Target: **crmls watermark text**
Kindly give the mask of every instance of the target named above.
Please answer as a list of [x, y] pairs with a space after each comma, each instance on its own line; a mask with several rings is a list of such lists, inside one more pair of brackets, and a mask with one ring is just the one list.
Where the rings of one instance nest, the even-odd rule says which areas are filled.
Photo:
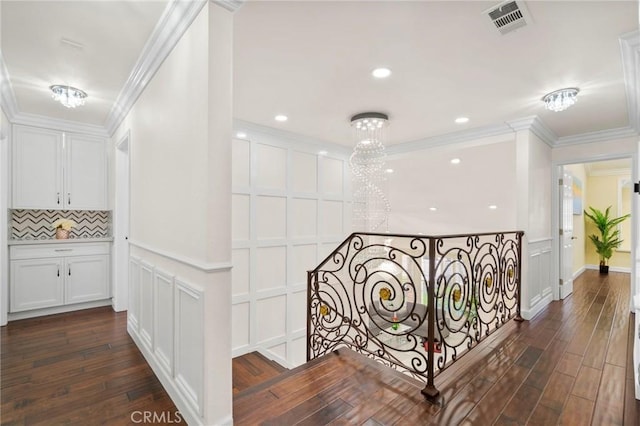
[[130, 416], [131, 421], [136, 424], [170, 424], [181, 423], [183, 420], [181, 415], [179, 411], [172, 412], [170, 411], [157, 412], [155, 411], [133, 411]]

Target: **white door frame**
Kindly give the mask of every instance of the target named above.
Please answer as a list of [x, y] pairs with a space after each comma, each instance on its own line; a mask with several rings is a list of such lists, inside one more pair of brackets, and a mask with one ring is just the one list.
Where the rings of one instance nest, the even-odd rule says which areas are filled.
[[114, 152], [114, 166], [115, 195], [113, 215], [113, 229], [114, 245], [112, 267], [113, 298], [112, 304], [114, 311], [123, 311], [128, 309], [128, 273], [129, 241], [130, 195], [130, 152], [131, 140], [130, 131], [127, 131], [117, 143]]
[[[553, 267], [552, 274], [552, 283], [554, 300], [559, 300], [560, 258], [560, 239], [559, 232], [561, 224], [559, 214], [560, 211], [559, 202], [560, 197], [558, 181], [560, 178], [559, 171], [562, 166], [568, 165], [622, 159], [630, 159], [632, 164], [631, 171], [632, 181], [636, 181], [636, 176], [638, 176], [638, 160], [637, 158], [640, 154], [632, 151], [627, 153], [607, 154], [575, 158], [571, 160], [557, 161], [552, 162], [553, 183], [552, 188], [552, 231], [553, 235], [552, 256]], [[631, 218], [632, 222], [631, 247], [630, 304], [629, 309], [634, 312], [633, 297], [635, 295], [636, 283], [636, 272], [635, 268], [636, 250], [636, 242], [638, 238], [638, 227], [639, 223], [638, 218], [637, 203], [632, 201]]]
[[0, 234], [0, 326], [6, 325], [8, 320], [9, 296], [9, 264], [8, 241], [9, 237], [7, 224], [9, 219], [7, 215], [10, 202], [9, 186], [10, 174], [10, 147], [11, 125], [8, 121], [1, 124], [6, 124], [6, 128], [0, 127], [0, 221], [1, 225]]

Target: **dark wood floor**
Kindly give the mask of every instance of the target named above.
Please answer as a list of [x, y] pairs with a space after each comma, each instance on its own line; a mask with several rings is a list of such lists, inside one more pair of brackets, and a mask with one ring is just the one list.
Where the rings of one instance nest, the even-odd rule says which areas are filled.
[[234, 424], [313, 425], [416, 425], [420, 424], [449, 425], [515, 425], [520, 424], [543, 425], [636, 425], [638, 408], [633, 389], [632, 353], [633, 317], [629, 312], [629, 275], [617, 273], [601, 276], [595, 271], [587, 271], [575, 282], [573, 295], [563, 301], [554, 302], [531, 321], [519, 324], [511, 322], [435, 380], [442, 396], [437, 404], [428, 403], [420, 394], [421, 385], [408, 378], [345, 350], [297, 368], [234, 395]]
[[155, 412], [159, 418], [164, 415], [166, 419], [177, 420], [175, 407], [126, 331], [126, 313], [115, 313], [108, 307], [11, 322], [1, 329], [1, 420], [3, 425], [60, 425], [64, 424], [81, 425], [107, 424], [118, 425], [134, 424], [143, 414], [133, 412]]
[[[436, 379], [443, 396], [437, 405], [426, 402], [419, 392], [421, 385], [406, 377], [344, 351], [287, 372], [258, 354], [250, 354], [234, 360], [234, 424], [318, 425], [331, 424], [403, 425], [426, 424], [450, 425], [457, 424], [514, 424], [637, 425], [638, 402], [634, 399], [631, 361], [632, 319], [628, 311], [629, 275], [612, 273], [605, 277], [588, 270], [575, 284], [575, 293], [563, 302], [554, 302], [533, 320], [519, 325], [513, 321]], [[83, 425], [102, 424], [122, 425], [133, 424], [131, 413], [138, 411], [174, 413], [176, 409], [126, 332], [126, 313], [113, 313], [109, 307], [12, 322], [1, 330], [1, 424]]]
[[288, 370], [276, 362], [269, 359], [257, 352], [252, 352], [232, 359], [232, 370], [233, 392], [234, 395], [240, 392], [279, 376]]

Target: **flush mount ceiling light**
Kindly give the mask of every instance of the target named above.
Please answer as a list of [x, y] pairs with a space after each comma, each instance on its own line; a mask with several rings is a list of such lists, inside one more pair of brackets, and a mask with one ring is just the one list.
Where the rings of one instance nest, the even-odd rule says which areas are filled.
[[284, 122], [288, 120], [288, 117], [285, 115], [279, 114], [281, 115], [276, 115], [274, 118], [275, 120], [280, 122]]
[[459, 117], [454, 120], [456, 124], [463, 124], [468, 122], [469, 120], [469, 118], [467, 117]]
[[557, 112], [563, 111], [576, 103], [577, 99], [577, 95], [579, 92], [579, 88], [566, 88], [557, 90], [547, 94], [541, 99], [545, 104], [545, 108], [552, 111]]
[[74, 108], [78, 106], [84, 105], [87, 96], [86, 92], [76, 88], [66, 85], [51, 85], [50, 89], [53, 93], [52, 95], [53, 99], [59, 102], [64, 106], [68, 108]]

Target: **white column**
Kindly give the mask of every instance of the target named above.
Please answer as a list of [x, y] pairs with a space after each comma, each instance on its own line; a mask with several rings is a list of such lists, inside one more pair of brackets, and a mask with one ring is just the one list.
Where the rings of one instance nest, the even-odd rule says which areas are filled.
[[204, 370], [205, 374], [204, 387], [204, 424], [232, 424], [231, 325], [231, 270], [224, 265], [231, 265], [231, 176], [232, 104], [233, 12], [218, 4], [209, 1], [207, 6], [209, 23], [208, 54], [208, 160], [207, 202], [206, 259], [210, 264], [219, 264], [223, 268], [209, 275], [204, 301]]

